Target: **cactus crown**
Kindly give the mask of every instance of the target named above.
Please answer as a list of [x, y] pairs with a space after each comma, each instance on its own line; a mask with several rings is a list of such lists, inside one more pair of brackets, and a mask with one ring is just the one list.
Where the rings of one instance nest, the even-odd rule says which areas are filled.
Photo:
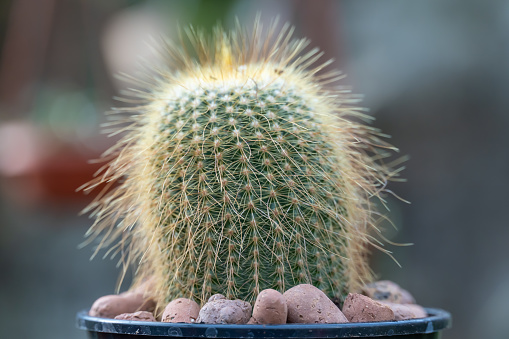
[[106, 182], [106, 187], [87, 208], [96, 221], [87, 234], [91, 240], [101, 235], [99, 247], [110, 247], [109, 253], [119, 253], [124, 267], [135, 263], [137, 282], [151, 276], [156, 287], [155, 297], [161, 305], [177, 297], [190, 297], [203, 302], [214, 292], [251, 301], [262, 289], [271, 288], [283, 291], [299, 283], [312, 283], [332, 296], [341, 297], [372, 277], [366, 258], [368, 244], [381, 248], [370, 234], [376, 223], [371, 198], [380, 196], [387, 181], [397, 173], [382, 165], [383, 150], [394, 149], [379, 138], [376, 130], [353, 121], [366, 118], [355, 105], [356, 99], [346, 90], [329, 90], [325, 85], [336, 80], [340, 74], [334, 71], [317, 75], [329, 62], [316, 64], [321, 55], [316, 48], [306, 52], [307, 40], [292, 40], [292, 29], [286, 24], [278, 34], [273, 25], [265, 34], [257, 20], [250, 35], [240, 27], [229, 33], [217, 28], [209, 39], [203, 33], [189, 28], [182, 36], [181, 45], [166, 44], [164, 52], [168, 58], [167, 68], [157, 68], [157, 74], [145, 92], [132, 93], [138, 100], [139, 106], [115, 111], [124, 137], [102, 157], [107, 163], [86, 191]]

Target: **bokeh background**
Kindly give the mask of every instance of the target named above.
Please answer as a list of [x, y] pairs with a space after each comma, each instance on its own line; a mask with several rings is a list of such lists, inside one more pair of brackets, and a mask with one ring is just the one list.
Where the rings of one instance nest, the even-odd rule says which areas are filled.
[[296, 37], [307, 36], [349, 76], [342, 83], [365, 95], [363, 104], [376, 118], [374, 125], [393, 137], [391, 141], [410, 157], [403, 175], [409, 182], [393, 184], [390, 188], [412, 204], [388, 197], [392, 217], [399, 230], [387, 232], [393, 241], [415, 243], [409, 247], [391, 247], [402, 268], [385, 255], [373, 254], [373, 266], [381, 278], [394, 280], [410, 290], [422, 305], [447, 309], [454, 315], [454, 328], [445, 332], [443, 338], [505, 338], [509, 332], [509, 255], [509, 194], [509, 1], [438, 0], [256, 1], [239, 0], [219, 1], [193, 0], [182, 1], [88, 0], [1, 0], [0, 5], [0, 329], [3, 338], [85, 338], [85, 333], [74, 328], [75, 313], [90, 306], [97, 297], [114, 292], [118, 273], [113, 260], [89, 259], [92, 248], [77, 249], [91, 220], [77, 214], [91, 198], [73, 190], [90, 179], [97, 166], [86, 162], [96, 157], [114, 141], [100, 133], [104, 111], [117, 104], [113, 99], [126, 85], [112, 75], [119, 72], [135, 74], [142, 56], [146, 62], [157, 62], [147, 45], [151, 38], [175, 37], [177, 24], [191, 24], [209, 29], [219, 20], [231, 27], [235, 17], [250, 27], [258, 11], [267, 22], [276, 15], [296, 26]]

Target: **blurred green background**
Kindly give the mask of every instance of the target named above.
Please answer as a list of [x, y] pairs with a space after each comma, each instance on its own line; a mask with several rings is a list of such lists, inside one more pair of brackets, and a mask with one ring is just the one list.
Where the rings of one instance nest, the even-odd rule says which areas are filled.
[[365, 94], [364, 106], [376, 117], [375, 126], [392, 136], [391, 142], [411, 157], [403, 174], [409, 181], [388, 187], [413, 204], [409, 205], [389, 197], [390, 213], [399, 230], [387, 233], [393, 241], [416, 243], [410, 247], [391, 247], [403, 268], [377, 252], [372, 256], [373, 266], [381, 278], [394, 280], [411, 291], [419, 303], [452, 311], [455, 327], [445, 332], [443, 338], [505, 338], [509, 332], [509, 268], [509, 225], [507, 221], [509, 178], [509, 1], [437, 0], [260, 1], [234, 0], [225, 1], [43, 0], [4, 0], [0, 2], [0, 325], [2, 338], [85, 338], [85, 333], [74, 328], [75, 312], [89, 307], [97, 297], [114, 292], [118, 271], [113, 260], [89, 259], [93, 248], [76, 249], [91, 221], [77, 213], [91, 199], [73, 190], [90, 179], [98, 165], [86, 164], [115, 141], [100, 133], [105, 111], [118, 104], [112, 98], [127, 86], [112, 75], [119, 72], [136, 73], [141, 56], [148, 62], [158, 62], [147, 46], [151, 38], [174, 37], [178, 23], [210, 28], [219, 20], [231, 27], [236, 16], [249, 27], [258, 12], [267, 23], [276, 15], [296, 26], [296, 37], [307, 36], [334, 61], [334, 65], [349, 75], [340, 85], [352, 85], [355, 92]]

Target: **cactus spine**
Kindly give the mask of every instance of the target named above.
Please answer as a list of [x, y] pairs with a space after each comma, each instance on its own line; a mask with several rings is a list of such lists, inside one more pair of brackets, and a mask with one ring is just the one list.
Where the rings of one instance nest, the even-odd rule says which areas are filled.
[[[253, 300], [262, 289], [271, 288], [283, 291], [299, 283], [312, 283], [331, 296], [340, 297], [370, 279], [371, 273], [367, 263], [367, 244], [378, 246], [369, 233], [376, 222], [370, 198], [379, 197], [392, 173], [378, 161], [384, 157], [380, 147], [391, 148], [378, 139], [376, 131], [347, 118], [363, 116], [348, 91], [327, 90], [325, 84], [337, 79], [338, 73], [316, 74], [328, 64], [315, 64], [320, 55], [316, 49], [303, 53], [308, 41], [291, 39], [292, 30], [286, 26], [276, 35], [274, 27], [263, 33], [257, 21], [251, 35], [239, 28], [229, 33], [217, 28], [210, 40], [192, 29], [186, 32], [192, 52], [172, 44], [167, 44], [168, 68], [158, 68], [158, 75], [146, 92], [133, 93], [140, 103], [137, 107], [117, 111], [126, 136], [104, 155], [107, 164], [86, 190], [90, 190], [102, 183], [119, 185], [98, 196], [88, 209], [96, 219], [88, 234], [90, 238], [103, 237], [99, 247], [111, 247], [110, 251], [120, 253], [123, 265], [135, 264], [137, 281], [151, 276], [156, 287], [155, 296], [160, 306], [177, 297], [190, 297], [203, 302], [213, 293], [222, 293], [231, 298]], [[125, 112], [131, 123], [126, 127]]]

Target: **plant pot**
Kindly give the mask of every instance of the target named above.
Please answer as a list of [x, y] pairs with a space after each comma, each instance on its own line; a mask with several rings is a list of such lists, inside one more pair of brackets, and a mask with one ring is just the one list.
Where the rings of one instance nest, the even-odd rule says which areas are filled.
[[386, 338], [409, 339], [428, 339], [441, 337], [441, 331], [451, 326], [451, 317], [449, 313], [439, 309], [427, 308], [428, 317], [424, 318], [392, 322], [355, 323], [337, 324], [297, 324], [275, 325], [261, 325], [193, 324], [131, 321], [100, 318], [89, 316], [87, 310], [77, 314], [77, 327], [88, 332], [88, 338], [117, 339], [138, 338], [143, 339], [167, 337], [194, 338], [308, 338], [316, 339], [321, 338], [366, 338], [375, 337], [379, 339]]

